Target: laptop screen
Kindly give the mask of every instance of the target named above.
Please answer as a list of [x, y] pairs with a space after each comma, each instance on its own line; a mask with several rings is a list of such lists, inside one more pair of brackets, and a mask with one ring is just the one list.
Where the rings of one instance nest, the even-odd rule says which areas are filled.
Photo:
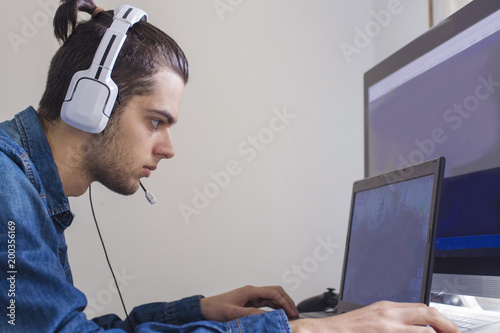
[[425, 271], [427, 242], [432, 212], [433, 188], [435, 175], [431, 174], [423, 177], [408, 180], [354, 193], [352, 212], [352, 218], [345, 265], [342, 293], [342, 300], [363, 305], [368, 305], [377, 301], [386, 300], [404, 302], [420, 302], [422, 293], [422, 281]]

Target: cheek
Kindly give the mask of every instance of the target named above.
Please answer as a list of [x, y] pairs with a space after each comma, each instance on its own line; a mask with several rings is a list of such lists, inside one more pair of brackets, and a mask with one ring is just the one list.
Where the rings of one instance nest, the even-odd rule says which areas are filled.
[[151, 140], [151, 138], [143, 137], [137, 137], [136, 139], [130, 142], [129, 148], [129, 152], [133, 154], [135, 158], [139, 158], [142, 156], [146, 156], [150, 153], [153, 146]]
[[152, 132], [148, 125], [149, 124], [139, 117], [130, 117], [124, 122], [120, 132], [120, 140], [119, 144], [122, 150], [121, 154], [132, 160], [136, 164], [144, 163], [149, 157], [158, 139], [156, 137], [159, 132]]
[[131, 159], [134, 160], [138, 159], [140, 161], [142, 156], [146, 155], [148, 150], [148, 146], [150, 145], [150, 136], [147, 135], [136, 130], [137, 131], [129, 131], [121, 137], [121, 142], [119, 142], [120, 147], [121, 145], [122, 154], [127, 156]]

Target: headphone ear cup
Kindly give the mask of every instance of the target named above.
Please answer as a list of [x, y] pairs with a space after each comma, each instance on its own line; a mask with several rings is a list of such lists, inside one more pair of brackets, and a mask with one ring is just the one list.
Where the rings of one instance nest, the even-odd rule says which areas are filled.
[[109, 77], [103, 82], [88, 77], [89, 71], [82, 71], [76, 73], [73, 77], [61, 110], [61, 118], [70, 125], [81, 130], [92, 133], [98, 133], [103, 131], [106, 126], [108, 121], [118, 94], [118, 89], [116, 85]]
[[147, 20], [147, 15], [143, 10], [127, 5], [121, 5], [115, 10], [113, 22], [102, 38], [89, 69], [77, 72], [73, 76], [66, 94], [61, 110], [61, 117], [63, 121], [74, 127], [87, 132], [94, 133], [102, 132], [106, 126], [112, 111], [118, 95], [118, 87], [111, 78], [112, 69], [124, 42], [127, 37], [126, 33], [130, 27], [140, 20]]

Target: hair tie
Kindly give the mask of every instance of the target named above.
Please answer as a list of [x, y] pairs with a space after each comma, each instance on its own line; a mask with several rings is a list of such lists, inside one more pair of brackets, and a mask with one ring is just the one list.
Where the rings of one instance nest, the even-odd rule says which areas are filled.
[[105, 10], [101, 7], [97, 6], [93, 11], [91, 15], [93, 17], [97, 16], [100, 13], [104, 11]]

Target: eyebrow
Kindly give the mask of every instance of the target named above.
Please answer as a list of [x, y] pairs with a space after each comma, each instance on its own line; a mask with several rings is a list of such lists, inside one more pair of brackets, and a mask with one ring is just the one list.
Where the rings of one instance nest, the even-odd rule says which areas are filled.
[[170, 112], [163, 110], [149, 109], [144, 110], [149, 113], [153, 113], [167, 120], [166, 122], [170, 125], [174, 125], [177, 123], [177, 119], [174, 118], [170, 113]]

